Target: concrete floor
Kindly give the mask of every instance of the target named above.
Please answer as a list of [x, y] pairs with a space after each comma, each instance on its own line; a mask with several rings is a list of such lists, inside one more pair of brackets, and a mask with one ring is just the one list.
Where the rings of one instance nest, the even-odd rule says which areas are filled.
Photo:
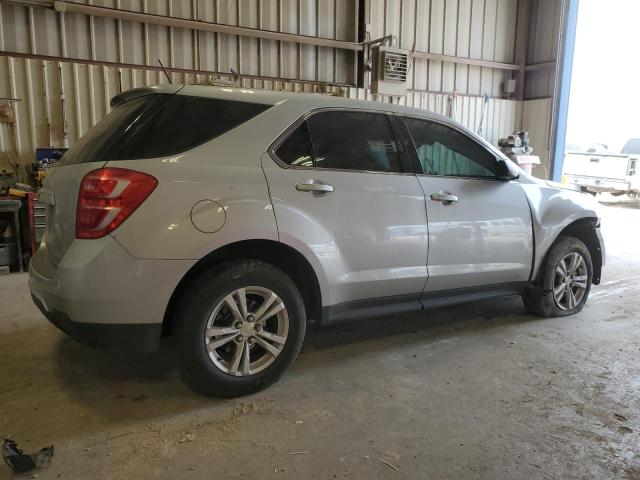
[[[174, 367], [175, 353], [169, 343], [159, 354], [147, 355], [85, 349], [45, 322], [30, 301], [24, 275], [0, 276], [0, 435], [11, 435], [27, 451], [54, 443], [57, 453], [48, 469], [38, 472], [38, 478], [180, 479], [265, 478], [505, 478], [640, 478], [639, 436], [640, 430], [640, 243], [640, 206], [636, 200], [602, 208], [609, 255], [601, 286], [595, 288], [583, 313], [566, 319], [543, 319], [527, 315], [516, 297], [336, 327], [311, 334], [298, 361], [280, 382], [260, 394], [234, 401], [202, 398], [185, 387]], [[0, 478], [10, 477], [7, 467], [0, 465]]]

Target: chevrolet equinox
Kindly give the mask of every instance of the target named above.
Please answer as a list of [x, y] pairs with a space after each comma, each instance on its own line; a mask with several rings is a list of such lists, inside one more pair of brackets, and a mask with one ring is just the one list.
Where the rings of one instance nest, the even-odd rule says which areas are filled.
[[299, 354], [308, 323], [323, 325], [360, 317], [386, 316], [502, 295], [521, 295], [528, 312], [549, 317], [569, 316], [583, 309], [592, 284], [599, 284], [604, 253], [596, 202], [592, 197], [527, 175], [493, 146], [454, 121], [429, 112], [381, 102], [368, 102], [325, 96], [218, 87], [169, 85], [128, 90], [112, 99], [112, 112], [84, 135], [48, 174], [38, 198], [47, 205], [47, 226], [44, 242], [31, 261], [29, 286], [35, 303], [51, 322], [80, 342], [94, 346], [122, 346], [152, 352], [164, 336], [176, 336], [185, 374], [194, 386], [210, 395], [237, 396], [255, 392], [275, 382]]

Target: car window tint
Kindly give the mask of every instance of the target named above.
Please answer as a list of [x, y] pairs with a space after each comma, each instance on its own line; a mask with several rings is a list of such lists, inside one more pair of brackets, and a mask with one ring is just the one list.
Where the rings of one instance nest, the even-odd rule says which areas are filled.
[[390, 122], [386, 115], [364, 112], [338, 111], [328, 111], [314, 114], [307, 120], [314, 153], [314, 166], [322, 168], [390, 172], [401, 172], [402, 168]]
[[83, 135], [62, 157], [59, 165], [68, 165], [108, 160], [113, 154], [115, 149], [119, 148], [127, 133], [127, 129], [142, 118], [147, 118], [154, 113], [161, 104], [168, 99], [170, 95], [162, 95], [150, 94], [137, 97], [126, 102], [114, 109], [105, 117]]
[[140, 123], [133, 130], [126, 141], [116, 153], [117, 159], [127, 159], [150, 158], [172, 155], [191, 149], [232, 129], [266, 110], [270, 106], [261, 104], [181, 95], [174, 95], [145, 122]]
[[442, 124], [423, 120], [405, 118], [405, 122], [412, 137], [423, 173], [430, 175], [474, 177], [495, 177], [495, 158], [486, 150], [461, 132]]
[[281, 160], [290, 165], [310, 167], [313, 166], [313, 154], [307, 126], [306, 122], [304, 122], [287, 138], [286, 138], [276, 150], [276, 154]]
[[96, 125], [75, 145], [62, 158], [61, 165], [100, 161], [142, 159], [174, 155], [193, 148], [234, 128], [269, 108], [271, 106], [261, 104], [191, 96], [162, 94], [150, 94], [141, 97], [137, 97], [120, 105]]

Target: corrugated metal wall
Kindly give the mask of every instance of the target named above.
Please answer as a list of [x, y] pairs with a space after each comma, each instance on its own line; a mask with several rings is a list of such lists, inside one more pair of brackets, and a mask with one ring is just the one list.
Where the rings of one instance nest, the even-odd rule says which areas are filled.
[[[35, 8], [9, 4], [0, 4], [3, 29], [0, 50], [6, 51], [101, 61], [158, 66], [158, 59], [166, 66], [178, 68], [219, 72], [236, 72], [243, 74], [337, 83], [353, 83], [353, 53], [330, 48], [310, 46], [217, 33], [191, 30], [69, 13], [61, 14], [51, 9]], [[89, 0], [75, 2], [152, 14], [341, 40], [354, 41], [357, 30], [357, 2], [353, 0]]]
[[[343, 85], [354, 85], [355, 54], [351, 51], [259, 39], [66, 13], [62, 14], [49, 9], [4, 3], [0, 3], [0, 70], [0, 97], [22, 99], [15, 103], [16, 124], [0, 123], [0, 151], [25, 165], [32, 161], [35, 147], [70, 145], [107, 112], [109, 99], [122, 90], [166, 81], [162, 72], [157, 70], [158, 58], [167, 66], [194, 72], [171, 72], [174, 83], [209, 83], [213, 76], [196, 72], [236, 72], [253, 78], [241, 78], [244, 87], [302, 91], [337, 90], [341, 84], [346, 97], [372, 99], [369, 91]], [[365, 22], [371, 23], [371, 39], [394, 33], [401, 48], [505, 62], [514, 62], [516, 0], [365, 0]], [[94, 0], [91, 4], [157, 14], [349, 41], [356, 41], [358, 0]], [[505, 70], [422, 59], [416, 59], [409, 76], [411, 92], [401, 103], [442, 113], [447, 113], [447, 92], [458, 91], [453, 115], [464, 124], [477, 131], [483, 102], [477, 95], [501, 96]], [[486, 108], [485, 136], [492, 142], [520, 127], [522, 120], [522, 102], [491, 97]], [[47, 55], [49, 59], [23, 58], [6, 52], [24, 55]]]
[[550, 148], [552, 131], [553, 97], [555, 89], [556, 73], [555, 63], [559, 54], [558, 39], [562, 25], [562, 16], [567, 3], [563, 0], [533, 0], [532, 4], [527, 57], [527, 65], [551, 64], [547, 67], [528, 71], [525, 75], [525, 97], [522, 116], [522, 128], [529, 131], [534, 153], [540, 156], [542, 164], [534, 173], [540, 177], [547, 177], [550, 153]]
[[[528, 45], [527, 60], [528, 65], [542, 64], [548, 62], [556, 62], [558, 55], [558, 40], [564, 1], [562, 0], [533, 0], [532, 5], [531, 20]], [[556, 74], [555, 68], [544, 68], [537, 70], [532, 70], [526, 73], [525, 90], [525, 99], [533, 99], [553, 96], [554, 91]]]
[[[377, 38], [392, 34], [398, 36], [398, 45], [404, 49], [509, 63], [514, 63], [517, 4], [515, 0], [367, 0], [368, 20], [372, 27], [371, 38]], [[409, 76], [409, 88], [421, 90], [451, 92], [455, 90], [462, 94], [502, 96], [504, 78], [512, 73], [496, 69], [416, 58]]]

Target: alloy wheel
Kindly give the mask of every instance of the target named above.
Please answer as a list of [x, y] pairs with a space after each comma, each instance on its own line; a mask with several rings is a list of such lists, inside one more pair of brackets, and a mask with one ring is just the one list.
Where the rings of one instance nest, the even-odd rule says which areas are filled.
[[587, 264], [581, 253], [577, 252], [571, 252], [563, 257], [556, 266], [553, 285], [553, 294], [556, 305], [563, 310], [572, 310], [578, 306], [583, 299], [587, 289], [588, 283], [588, 273]]
[[256, 374], [270, 366], [281, 353], [285, 345], [289, 329], [289, 320], [285, 304], [276, 293], [266, 288], [257, 286], [248, 286], [235, 290], [224, 297], [214, 308], [208, 320], [205, 332], [205, 345], [210, 358], [216, 367], [227, 374], [235, 376], [247, 376]]

